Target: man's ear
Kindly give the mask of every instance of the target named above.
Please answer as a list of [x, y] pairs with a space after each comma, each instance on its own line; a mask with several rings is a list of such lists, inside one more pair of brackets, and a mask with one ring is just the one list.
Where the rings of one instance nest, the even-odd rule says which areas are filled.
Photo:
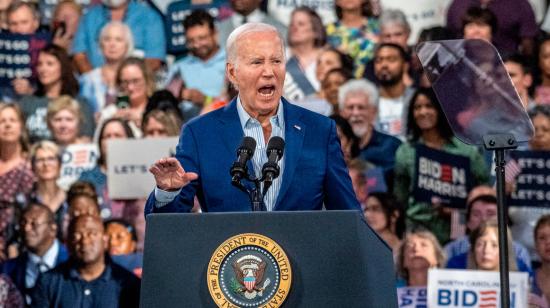
[[226, 63], [226, 75], [230, 83], [231, 82], [236, 89], [238, 84], [237, 85], [236, 70], [236, 66], [232, 63], [228, 63], [230, 62]]

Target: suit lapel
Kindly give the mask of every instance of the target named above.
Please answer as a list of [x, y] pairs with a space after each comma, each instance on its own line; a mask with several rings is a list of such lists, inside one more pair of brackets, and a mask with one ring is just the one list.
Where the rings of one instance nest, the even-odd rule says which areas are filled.
[[306, 125], [300, 120], [301, 114], [300, 110], [282, 98], [282, 102], [284, 107], [285, 127], [285, 150], [284, 154], [285, 164], [283, 172], [283, 177], [275, 208], [279, 208], [279, 204], [290, 187], [301, 153], [306, 129]]
[[223, 137], [222, 139], [228, 151], [235, 154], [240, 143], [244, 136], [244, 133], [241, 126], [236, 105], [236, 99], [233, 99], [230, 104], [225, 107], [219, 118], [219, 119], [223, 126], [221, 130]]

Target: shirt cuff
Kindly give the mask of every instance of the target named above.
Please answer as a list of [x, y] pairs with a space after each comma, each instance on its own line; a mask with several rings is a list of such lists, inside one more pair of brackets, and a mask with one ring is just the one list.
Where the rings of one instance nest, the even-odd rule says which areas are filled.
[[157, 187], [156, 186], [154, 190], [155, 202], [155, 207], [160, 208], [164, 206], [174, 200], [179, 193], [181, 192], [181, 187], [179, 190], [175, 191], [165, 191]]

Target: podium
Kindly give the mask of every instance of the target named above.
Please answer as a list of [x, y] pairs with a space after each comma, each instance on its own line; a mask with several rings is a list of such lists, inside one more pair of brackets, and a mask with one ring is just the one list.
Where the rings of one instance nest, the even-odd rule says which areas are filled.
[[[237, 263], [247, 263], [246, 258], [238, 255], [235, 260], [226, 262], [226, 266], [218, 266], [222, 260], [233, 256], [240, 250], [230, 253], [230, 249], [238, 246], [243, 234], [256, 234], [272, 240], [283, 250], [290, 262], [291, 278], [290, 288], [281, 307], [397, 307], [394, 264], [391, 250], [365, 222], [361, 213], [354, 211], [317, 211], [313, 212], [257, 212], [235, 213], [169, 214], [152, 214], [147, 217], [147, 224], [141, 293], [141, 307], [217, 307], [211, 288], [229, 289], [229, 278], [215, 282], [209, 281], [213, 272], [225, 268], [228, 277]], [[284, 261], [279, 262], [278, 249], [267, 249], [277, 255], [273, 259], [277, 261], [281, 274], [271, 275], [271, 279], [257, 277], [255, 289], [260, 291], [260, 284], [271, 286], [285, 279]], [[228, 307], [247, 306], [233, 303]], [[256, 266], [253, 259], [247, 266]], [[270, 270], [266, 268], [264, 276], [268, 276]], [[242, 249], [252, 246], [243, 244]], [[258, 243], [251, 236], [249, 240]], [[232, 277], [231, 283], [238, 279]], [[231, 237], [236, 239], [228, 242]]]

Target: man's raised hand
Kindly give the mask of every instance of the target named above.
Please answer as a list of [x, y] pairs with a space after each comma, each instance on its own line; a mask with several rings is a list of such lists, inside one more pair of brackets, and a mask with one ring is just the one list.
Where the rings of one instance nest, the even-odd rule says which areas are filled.
[[180, 189], [185, 186], [190, 182], [198, 178], [197, 174], [193, 172], [185, 172], [185, 171], [177, 159], [173, 157], [168, 158], [163, 158], [157, 161], [151, 166], [149, 170], [154, 176], [157, 187], [165, 191], [174, 191]]

